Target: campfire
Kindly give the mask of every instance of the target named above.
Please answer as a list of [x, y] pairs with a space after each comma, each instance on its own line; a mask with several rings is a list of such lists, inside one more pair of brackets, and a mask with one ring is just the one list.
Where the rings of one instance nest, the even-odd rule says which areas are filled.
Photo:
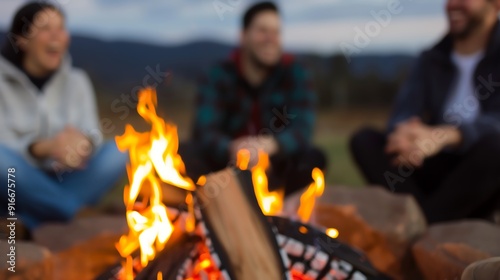
[[187, 178], [182, 158], [177, 153], [179, 143], [176, 127], [160, 118], [156, 112], [157, 99], [154, 90], [146, 89], [140, 92], [137, 111], [152, 128], [147, 132], [138, 132], [128, 124], [124, 134], [116, 138], [119, 149], [130, 153], [130, 163], [127, 169], [129, 183], [124, 190], [124, 201], [129, 232], [121, 237], [116, 246], [124, 261], [107, 272], [98, 279], [130, 280], [135, 279], [217, 280], [284, 279], [304, 280], [317, 279], [385, 279], [370, 264], [362, 254], [335, 239], [339, 233], [334, 229], [322, 229], [308, 225], [317, 198], [322, 195], [325, 185], [324, 177], [321, 169], [314, 169], [311, 175], [313, 180], [301, 196], [300, 205], [294, 218], [281, 217], [284, 205], [284, 191], [269, 191], [266, 173], [269, 163], [268, 155], [259, 151], [259, 159], [255, 166], [249, 167], [250, 152], [246, 150], [238, 151], [236, 168], [230, 168], [198, 178]]

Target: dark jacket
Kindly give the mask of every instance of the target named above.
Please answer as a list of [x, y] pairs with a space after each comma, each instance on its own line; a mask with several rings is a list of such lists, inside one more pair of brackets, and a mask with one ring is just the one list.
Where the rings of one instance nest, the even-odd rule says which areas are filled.
[[239, 52], [235, 52], [231, 59], [211, 69], [199, 89], [193, 139], [198, 142], [206, 156], [210, 157], [213, 161], [225, 164], [229, 157], [229, 143], [240, 136], [269, 134], [274, 135], [277, 140], [282, 155], [289, 155], [310, 144], [312, 138], [315, 115], [314, 111], [315, 95], [311, 89], [310, 76], [291, 56], [285, 55], [279, 64], [273, 69], [268, 77], [260, 87], [256, 88], [252, 87], [243, 77], [240, 70], [240, 57]]
[[458, 127], [462, 134], [463, 142], [457, 152], [466, 152], [479, 138], [492, 133], [500, 133], [500, 24], [497, 22], [490, 39], [483, 58], [478, 64], [473, 78], [476, 88], [476, 96], [479, 102], [481, 110], [480, 116], [472, 123], [464, 123], [459, 118], [446, 114], [445, 107], [457, 75], [457, 70], [451, 59], [453, 48], [453, 42], [451, 36], [447, 35], [444, 39], [431, 49], [422, 53], [417, 60], [414, 68], [408, 80], [402, 88], [396, 100], [393, 112], [389, 122], [388, 128], [391, 132], [397, 123], [405, 120], [413, 116], [418, 116], [426, 123], [430, 125], [449, 124]]

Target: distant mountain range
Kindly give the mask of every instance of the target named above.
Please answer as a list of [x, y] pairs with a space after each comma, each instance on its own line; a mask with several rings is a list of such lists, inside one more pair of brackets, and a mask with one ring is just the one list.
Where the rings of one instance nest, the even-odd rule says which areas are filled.
[[[121, 41], [110, 42], [82, 36], [73, 36], [70, 50], [74, 65], [87, 71], [97, 87], [103, 89], [108, 93], [115, 93], [127, 91], [137, 85], [141, 85], [145, 76], [158, 68], [162, 71], [170, 71], [174, 77], [179, 78], [185, 81], [192, 82], [205, 72], [211, 65], [228, 57], [235, 46], [207, 41], [201, 41], [175, 46], [163, 46], [144, 43]], [[413, 60], [413, 56], [403, 55], [359, 55], [352, 58], [351, 63], [342, 66], [349, 76], [360, 77], [370, 75], [385, 81], [393, 81], [400, 78], [402, 70], [406, 70]], [[335, 74], [337, 66], [332, 64], [334, 53], [330, 56], [321, 56], [305, 54], [297, 54], [298, 58], [303, 58], [316, 69], [316, 73], [323, 71]], [[0, 42], [2, 46], [5, 39], [5, 33], [0, 31]]]
[[[177, 75], [190, 79], [196, 78], [212, 64], [226, 57], [232, 50], [232, 46], [211, 42], [202, 41], [180, 46], [161, 46], [131, 42], [118, 41], [108, 42], [81, 36], [72, 36], [70, 51], [75, 66], [86, 70], [95, 82], [101, 85], [113, 85], [119, 88], [141, 84], [143, 78], [148, 74], [147, 67], [154, 69], [158, 67], [163, 71], [171, 71]], [[0, 42], [2, 46], [5, 39], [5, 33], [0, 31]]]

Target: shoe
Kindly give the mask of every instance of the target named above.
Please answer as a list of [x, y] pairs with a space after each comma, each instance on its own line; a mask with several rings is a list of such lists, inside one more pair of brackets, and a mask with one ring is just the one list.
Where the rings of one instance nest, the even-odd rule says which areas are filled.
[[495, 258], [490, 258], [473, 263], [466, 268], [463, 273], [461, 280], [493, 280], [500, 279], [500, 257], [493, 257]]
[[495, 224], [500, 225], [500, 209], [498, 210], [496, 210], [493, 215], [493, 220]]

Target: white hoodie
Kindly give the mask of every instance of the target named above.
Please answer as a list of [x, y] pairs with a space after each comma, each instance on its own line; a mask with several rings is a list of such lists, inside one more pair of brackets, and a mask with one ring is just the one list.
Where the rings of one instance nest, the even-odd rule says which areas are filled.
[[99, 145], [102, 141], [102, 135], [100, 131], [94, 91], [91, 82], [86, 73], [81, 70], [72, 67], [71, 58], [67, 57], [59, 69], [47, 82], [40, 91], [20, 69], [0, 55], [0, 144], [8, 147], [23, 155], [26, 160], [36, 165], [43, 165], [31, 157], [28, 151], [28, 146], [38, 140], [53, 137], [67, 125], [72, 125], [90, 137], [95, 145]]

